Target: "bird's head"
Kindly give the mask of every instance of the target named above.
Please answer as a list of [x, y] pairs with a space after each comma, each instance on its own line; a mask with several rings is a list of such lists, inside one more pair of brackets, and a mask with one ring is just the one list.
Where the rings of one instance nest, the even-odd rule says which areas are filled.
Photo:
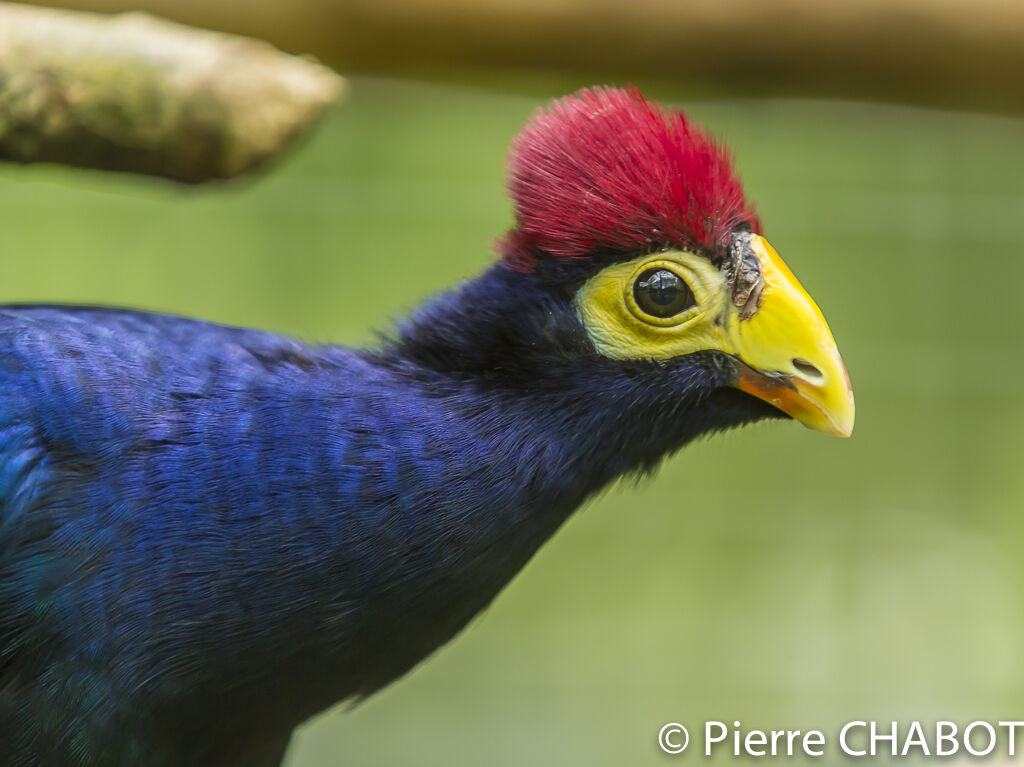
[[472, 381], [477, 392], [501, 391], [546, 398], [544, 411], [585, 408], [587, 422], [613, 431], [617, 442], [639, 447], [645, 465], [699, 435], [766, 417], [789, 415], [813, 429], [847, 437], [853, 428], [854, 402], [847, 374], [830, 331], [819, 309], [761, 233], [760, 221], [745, 197], [727, 151], [680, 114], [649, 102], [634, 90], [602, 88], [584, 91], [555, 102], [535, 116], [514, 140], [509, 157], [509, 183], [517, 224], [499, 243], [500, 262], [482, 276], [429, 303], [406, 323], [392, 349], [395, 363], [433, 371], [443, 380]]
[[510, 191], [514, 201], [516, 225], [500, 244], [505, 266], [527, 273], [550, 273], [573, 285], [572, 309], [596, 352], [611, 361], [659, 361], [680, 369], [710, 364], [732, 368], [726, 384], [770, 404], [814, 430], [848, 437], [854, 423], [854, 400], [845, 368], [823, 314], [761, 233], [761, 223], [744, 193], [727, 151], [680, 113], [647, 101], [635, 90], [598, 88], [563, 98], [537, 114], [516, 137], [510, 152]]

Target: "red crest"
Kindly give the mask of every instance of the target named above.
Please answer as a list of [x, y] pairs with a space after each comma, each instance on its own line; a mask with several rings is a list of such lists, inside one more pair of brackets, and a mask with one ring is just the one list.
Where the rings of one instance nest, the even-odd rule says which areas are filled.
[[599, 250], [628, 253], [667, 247], [712, 250], [725, 244], [734, 227], [745, 223], [758, 233], [761, 225], [751, 204], [747, 201], [727, 150], [679, 112], [648, 101], [637, 91], [604, 87], [584, 90], [554, 102], [534, 116], [513, 141], [509, 157], [509, 184], [517, 225], [500, 244], [503, 256], [516, 269], [531, 270], [539, 258], [584, 259]]

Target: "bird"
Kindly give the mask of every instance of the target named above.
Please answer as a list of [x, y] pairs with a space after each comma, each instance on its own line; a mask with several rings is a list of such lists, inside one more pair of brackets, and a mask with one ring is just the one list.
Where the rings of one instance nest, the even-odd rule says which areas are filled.
[[427, 300], [365, 349], [306, 343], [276, 334], [165, 314], [100, 306], [9, 304], [0, 309], [0, 763], [16, 767], [265, 766], [280, 764], [295, 726], [340, 701], [359, 702], [399, 678], [452, 639], [483, 610], [575, 510], [619, 477], [651, 475], [666, 458], [697, 438], [765, 419], [792, 419], [827, 435], [850, 436], [854, 421], [853, 389], [831, 332], [818, 307], [767, 240], [726, 146], [679, 110], [646, 98], [634, 87], [597, 86], [554, 100], [534, 113], [512, 142], [506, 163], [515, 223], [496, 243], [497, 258], [477, 275]]

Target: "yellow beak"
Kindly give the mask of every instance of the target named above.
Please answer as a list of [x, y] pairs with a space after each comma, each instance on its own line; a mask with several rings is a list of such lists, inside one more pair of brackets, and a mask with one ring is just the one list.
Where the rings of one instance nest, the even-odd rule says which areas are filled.
[[748, 319], [731, 318], [731, 352], [742, 361], [736, 387], [773, 405], [811, 429], [847, 438], [853, 430], [855, 409], [849, 378], [830, 330], [819, 309], [772, 247], [764, 238], [754, 235], [750, 243], [760, 260], [764, 284], [758, 311]]

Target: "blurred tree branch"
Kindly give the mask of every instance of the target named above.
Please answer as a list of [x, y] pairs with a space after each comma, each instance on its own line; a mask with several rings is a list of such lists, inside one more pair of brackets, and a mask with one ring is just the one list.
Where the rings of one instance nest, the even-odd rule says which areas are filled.
[[480, 72], [543, 71], [566, 75], [574, 85], [606, 80], [647, 85], [656, 80], [686, 87], [691, 91], [747, 95], [784, 95], [872, 99], [1018, 113], [1024, 111], [1024, 93], [1018, 82], [1024, 67], [1024, 3], [1003, 0], [629, 0], [230, 0], [53, 0], [65, 6], [99, 11], [148, 10], [183, 22], [267, 39], [284, 50], [308, 51], [340, 71], [464, 79]]
[[189, 183], [235, 176], [277, 154], [342, 93], [344, 81], [328, 69], [313, 62], [282, 53], [267, 43], [185, 27], [138, 13], [110, 17], [0, 3], [0, 158], [20, 162], [49, 162], [161, 176]]

